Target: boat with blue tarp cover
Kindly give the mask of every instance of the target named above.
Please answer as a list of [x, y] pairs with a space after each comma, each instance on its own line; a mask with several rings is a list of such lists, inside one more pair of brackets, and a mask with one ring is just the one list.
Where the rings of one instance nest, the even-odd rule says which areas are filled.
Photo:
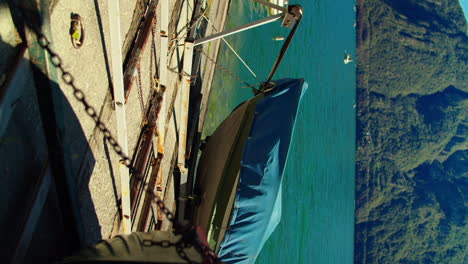
[[208, 238], [210, 245], [217, 253], [223, 263], [253, 263], [265, 242], [281, 220], [281, 186], [298, 110], [302, 96], [307, 89], [307, 83], [302, 79], [282, 79], [269, 83], [268, 91], [259, 93], [251, 99], [239, 105], [214, 132], [209, 138], [200, 158], [197, 173], [197, 185], [200, 189], [201, 203], [195, 213], [194, 220], [196, 224], [208, 230]]

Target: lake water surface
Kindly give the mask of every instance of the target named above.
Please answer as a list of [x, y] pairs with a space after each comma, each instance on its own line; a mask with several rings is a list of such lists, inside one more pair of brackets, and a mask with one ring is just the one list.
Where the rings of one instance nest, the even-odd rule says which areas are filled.
[[[283, 183], [283, 206], [281, 222], [263, 249], [256, 263], [353, 263], [354, 226], [355, 160], [355, 103], [356, 87], [354, 62], [346, 65], [343, 63], [344, 51], [355, 54], [355, 20], [354, 1], [299, 0], [294, 3], [304, 6], [304, 18], [288, 52], [274, 79], [287, 77], [304, 78], [309, 83], [309, 88], [303, 99], [298, 118]], [[259, 80], [255, 79], [241, 64], [224, 43], [222, 46], [218, 62], [250, 84], [256, 84], [266, 79], [269, 73], [283, 42], [272, 40], [277, 36], [287, 37], [288, 30], [281, 28], [279, 21], [269, 25], [226, 38], [229, 42], [257, 74]], [[222, 71], [217, 69], [213, 86], [206, 126], [205, 134], [210, 135], [215, 128], [232, 110], [236, 105], [252, 96], [251, 89], [241, 88], [245, 85]], [[267, 16], [267, 9], [249, 0], [233, 0], [228, 21], [227, 29]]]

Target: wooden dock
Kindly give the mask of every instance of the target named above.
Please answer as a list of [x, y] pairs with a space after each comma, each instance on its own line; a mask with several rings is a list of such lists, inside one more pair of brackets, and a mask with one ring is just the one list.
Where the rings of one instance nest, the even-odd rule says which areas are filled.
[[[51, 53], [38, 45], [35, 30], [16, 29], [14, 23], [27, 8], [20, 6], [1, 10], [11, 13], [11, 21], [7, 21], [12, 33], [24, 37], [25, 43], [6, 43], [0, 47], [3, 54], [13, 54], [5, 58], [19, 66], [11, 68], [0, 68], [1, 112], [10, 114], [1, 116], [2, 140], [0, 146], [3, 172], [1, 177], [8, 194], [3, 201], [3, 224], [19, 226], [7, 233], [12, 242], [2, 255], [7, 256], [7, 263], [26, 263], [31, 260], [48, 261], [78, 248], [121, 233], [121, 219], [122, 195], [120, 170], [122, 157], [116, 154], [103, 129], [89, 115], [90, 111], [76, 97], [76, 92], [62, 76], [62, 69], [73, 76], [73, 84], [81, 91], [99, 119], [117, 139], [116, 102], [113, 83], [112, 57], [108, 7], [105, 1], [84, 2], [69, 0], [50, 1], [48, 8], [36, 7], [33, 0], [23, 3], [33, 5], [32, 11], [40, 14], [47, 23], [37, 28], [50, 40], [50, 49], [60, 57], [62, 63], [57, 67], [47, 59]], [[211, 62], [197, 54], [194, 57], [193, 75], [182, 71], [184, 56], [184, 45], [188, 32], [202, 26], [198, 14], [204, 10], [203, 1], [167, 0], [164, 15], [161, 10], [163, 0], [133, 0], [120, 2], [120, 28], [125, 97], [128, 156], [131, 162], [129, 202], [131, 231], [142, 231], [154, 229], [169, 230], [172, 224], [159, 211], [147, 191], [148, 187], [162, 198], [165, 204], [171, 211], [176, 212], [176, 201], [186, 201], [184, 194], [189, 193], [194, 166], [185, 162], [199, 151], [192, 147], [198, 141], [205, 119], [210, 89], [215, 69]], [[86, 37], [78, 50], [70, 42], [70, 13], [80, 14], [86, 30]], [[208, 17], [219, 29], [224, 27], [230, 1], [218, 1], [210, 6]], [[210, 45], [209, 56], [216, 59], [219, 49], [219, 40]], [[180, 179], [180, 168], [188, 169], [187, 179]], [[28, 76], [23, 82], [15, 76]], [[209, 26], [204, 33], [211, 34], [212, 30]], [[35, 21], [26, 21], [32, 28]], [[33, 128], [25, 129], [25, 122]], [[182, 116], [188, 117], [181, 125]], [[182, 210], [178, 217], [185, 218]], [[181, 141], [188, 142], [181, 148]]]

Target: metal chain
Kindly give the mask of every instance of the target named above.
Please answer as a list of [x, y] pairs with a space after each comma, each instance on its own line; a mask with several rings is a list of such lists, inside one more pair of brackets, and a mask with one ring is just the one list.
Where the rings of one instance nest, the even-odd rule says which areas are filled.
[[[162, 248], [166, 248], [175, 247], [176, 251], [180, 258], [184, 259], [187, 263], [192, 264], [199, 264], [188, 258], [187, 254], [185, 253], [185, 249], [189, 248], [195, 245], [198, 245], [203, 253], [203, 258], [211, 260], [212, 261], [203, 263], [210, 263], [214, 264], [216, 263], [220, 263], [218, 259], [214, 256], [210, 250], [207, 251], [205, 246], [201, 243], [197, 243], [197, 241], [193, 241], [194, 239], [196, 240], [196, 233], [194, 229], [186, 231], [186, 235], [181, 237], [177, 242], [172, 242], [168, 240], [155, 241], [149, 239], [143, 240], [142, 246], [147, 247], [157, 246]], [[191, 243], [187, 243], [188, 240]]]
[[153, 75], [153, 71], [155, 63], [156, 57], [155, 59], [156, 48], [154, 40], [154, 38], [156, 35], [156, 31], [155, 24], [153, 24], [152, 29], [150, 57], [150, 77], [151, 95], [151, 99], [150, 112], [148, 115], [149, 118], [153, 118], [156, 119], [161, 107], [161, 102], [163, 98], [165, 90], [161, 89], [159, 91], [157, 90], [158, 86], [158, 84], [156, 80], [156, 70], [154, 74]]
[[141, 71], [140, 62], [138, 62], [137, 67], [137, 76], [138, 90], [137, 88], [138, 95], [141, 111], [142, 119], [142, 123], [145, 124], [147, 123], [145, 111], [146, 108], [145, 107], [143, 96], [143, 88], [141, 78]]
[[[186, 28], [188, 33], [191, 29], [192, 31], [194, 27], [197, 23], [204, 15], [206, 11], [206, 8], [203, 12], [184, 25], [175, 35], [177, 36], [181, 34], [185, 28]], [[180, 40], [185, 39], [185, 37], [183, 36], [181, 37], [175, 37], [170, 40], [171, 43], [176, 42], [177, 42]]]
[[[205, 53], [201, 47], [197, 47], [194, 49], [199, 51], [206, 56], [209, 61], [210, 61], [217, 67], [227, 74], [245, 85], [241, 88], [254, 88], [260, 85], [252, 85], [243, 80], [230, 71], [225, 67], [219, 64], [212, 58], [206, 53]], [[188, 31], [193, 30], [193, 28], [201, 18], [203, 18], [207, 10], [206, 8], [201, 14], [194, 18], [181, 29], [176, 35], [180, 34], [186, 27]], [[182, 37], [170, 39], [170, 44], [171, 42], [169, 61], [171, 61], [174, 53], [179, 41], [183, 39]], [[184, 72], [180, 73], [173, 69], [169, 68], [167, 69], [178, 74], [183, 77], [185, 74]], [[191, 78], [198, 77], [197, 75], [192, 75]], [[211, 26], [217, 31], [213, 25]]]
[[[178, 36], [183, 32], [184, 29], [186, 29], [187, 33], [191, 31], [195, 26], [199, 20], [203, 17], [206, 11], [206, 8], [201, 14], [194, 18], [181, 28], [178, 32], [173, 35]], [[178, 46], [183, 46], [183, 43], [182, 45], [178, 44], [180, 40], [181, 41], [185, 39], [185, 35], [183, 35], [179, 37], [175, 37], [169, 40], [170, 45], [169, 48], [169, 60], [167, 61], [172, 61], [173, 56]], [[168, 67], [168, 70], [177, 74], [181, 76], [182, 77], [186, 75], [183, 71], [182, 73], [175, 70], [179, 67], [172, 68]], [[199, 77], [196, 75], [192, 75], [189, 77], [194, 78]]]
[[62, 79], [66, 84], [72, 88], [74, 97], [78, 101], [83, 105], [86, 112], [95, 122], [98, 129], [103, 133], [105, 138], [111, 145], [113, 149], [121, 158], [120, 162], [132, 170], [130, 160], [123, 151], [122, 148], [115, 139], [110, 131], [101, 120], [96, 111], [88, 102], [83, 91], [76, 87], [74, 78], [71, 73], [65, 70], [63, 66], [63, 62], [61, 58], [51, 49], [50, 42], [45, 35], [39, 32], [35, 32], [37, 36], [39, 46], [45, 50], [49, 54], [51, 63], [55, 67], [60, 70]]
[[151, 39], [150, 60], [150, 86], [153, 91], [156, 91], [156, 87], [157, 83], [155, 80], [156, 71], [154, 75], [153, 74], [154, 62], [153, 62], [155, 58], [155, 43], [154, 38], [156, 35], [155, 28], [155, 24], [154, 22], [152, 26]]
[[[96, 111], [88, 102], [83, 91], [75, 85], [75, 80], [72, 74], [64, 69], [62, 60], [56, 52], [52, 50], [50, 42], [44, 34], [37, 29], [33, 28], [34, 31], [37, 37], [39, 46], [45, 50], [49, 54], [52, 65], [61, 71], [61, 78], [66, 84], [72, 88], [74, 98], [82, 104], [87, 114], [94, 120], [97, 127], [103, 134], [105, 138], [111, 145], [116, 154], [121, 158], [120, 163], [126, 166], [133, 174], [136, 179], [142, 181], [146, 186], [146, 190], [150, 196], [159, 208], [166, 216], [169, 221], [173, 223], [173, 226], [176, 233], [182, 234], [188, 230], [187, 225], [183, 225], [176, 221], [175, 216], [164, 204], [164, 203], [159, 197], [143, 180], [139, 172], [134, 169], [128, 156], [123, 152], [122, 148], [114, 137], [111, 132], [101, 120]], [[210, 248], [206, 247], [200, 243], [197, 243], [201, 250], [204, 258], [208, 258], [213, 262], [218, 264], [219, 260]], [[191, 263], [194, 263], [187, 258], [185, 253], [178, 250], [177, 251], [180, 257]]]
[[197, 47], [196, 50], [199, 51], [206, 56], [207, 59], [213, 63], [216, 67], [220, 69], [227, 74], [233, 78], [246, 85], [241, 88], [254, 88], [258, 86], [259, 85], [252, 85], [246, 82], [227, 69], [227, 68], [219, 64], [204, 51], [203, 50], [201, 47]]
[[[240, 57], [241, 56], [237, 56], [238, 55], [229, 43], [225, 38], [221, 38], [225, 43], [233, 52], [237, 57], [241, 60], [246, 67], [252, 74], [259, 84], [258, 86], [263, 82], [259, 80], [256, 75], [247, 64], [247, 63], [243, 61]], [[211, 25], [211, 26], [214, 31], [215, 32], [219, 32], [218, 30], [210, 19], [203, 15], [202, 17], [204, 18], [207, 23]], [[241, 88], [245, 88], [247, 87], [243, 87]]]

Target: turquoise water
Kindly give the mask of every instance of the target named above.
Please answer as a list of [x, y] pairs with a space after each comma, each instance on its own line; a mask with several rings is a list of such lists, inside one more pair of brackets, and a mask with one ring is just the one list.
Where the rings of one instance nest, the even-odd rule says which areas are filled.
[[459, 0], [459, 2], [461, 6], [465, 16], [465, 18], [468, 22], [468, 0]]
[[[344, 264], [353, 262], [355, 167], [354, 163], [355, 133], [355, 63], [343, 64], [343, 57], [345, 50], [355, 55], [354, 2], [341, 0], [333, 1], [299, 0], [295, 3], [304, 6], [304, 18], [296, 36], [275, 78], [292, 77], [302, 77], [308, 82], [309, 88], [302, 102], [298, 118], [283, 185], [283, 209], [281, 223], [265, 245], [256, 263], [337, 263]], [[235, 48], [259, 76], [259, 80], [265, 80], [278, 53], [283, 42], [272, 40], [276, 36], [287, 36], [288, 30], [282, 29], [277, 21], [276, 23], [226, 38]], [[205, 134], [210, 134], [214, 129], [231, 111], [235, 106], [252, 95], [250, 89], [242, 88], [243, 84], [217, 69], [211, 97]], [[266, 16], [266, 9], [248, 0], [233, 0], [227, 27], [230, 28]], [[218, 62], [252, 85], [259, 82], [243, 67], [223, 43]]]

